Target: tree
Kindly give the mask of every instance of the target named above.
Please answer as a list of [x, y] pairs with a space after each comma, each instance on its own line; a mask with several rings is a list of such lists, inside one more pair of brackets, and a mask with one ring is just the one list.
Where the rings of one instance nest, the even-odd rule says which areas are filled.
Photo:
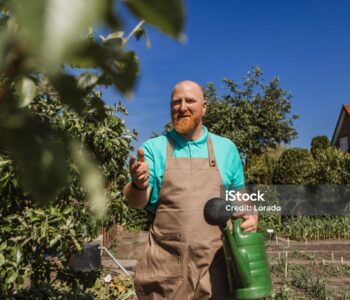
[[252, 154], [247, 162], [245, 166], [245, 182], [248, 184], [272, 184], [272, 178], [275, 167], [279, 158], [286, 149], [284, 146], [276, 146], [276, 148], [267, 148], [265, 153], [260, 155], [256, 154]]
[[204, 118], [204, 123], [211, 132], [231, 139], [236, 145], [242, 156], [247, 157], [252, 154], [259, 155], [265, 152], [268, 147], [274, 148], [282, 143], [287, 144], [297, 136], [293, 121], [297, 119], [297, 115], [290, 115], [291, 111], [290, 95], [287, 91], [280, 87], [279, 79], [275, 77], [267, 84], [264, 83], [260, 67], [255, 67], [244, 77], [242, 86], [230, 79], [224, 79], [225, 86], [228, 91], [223, 96], [219, 96], [213, 83], [208, 84], [205, 91], [206, 98], [208, 102], [208, 107], [207, 112]]
[[311, 152], [314, 158], [316, 158], [319, 153], [325, 150], [331, 146], [330, 143], [330, 142], [327, 136], [323, 135], [324, 136], [317, 136], [312, 139], [311, 146]]
[[273, 184], [284, 184], [288, 185], [295, 184], [302, 184], [306, 185], [313, 182], [313, 177], [315, 169], [315, 163], [312, 156], [307, 149], [297, 148], [290, 148], [285, 150], [278, 160], [274, 170], [273, 177]]

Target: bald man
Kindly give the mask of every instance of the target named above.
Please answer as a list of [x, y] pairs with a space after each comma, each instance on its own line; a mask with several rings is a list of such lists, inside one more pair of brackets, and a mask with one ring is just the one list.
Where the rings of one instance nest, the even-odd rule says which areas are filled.
[[[207, 105], [202, 89], [196, 82], [187, 80], [177, 83], [172, 91], [170, 105], [172, 122], [174, 129], [164, 135], [146, 141], [138, 151], [138, 159], [132, 157], [130, 164], [131, 183], [127, 184], [124, 191], [130, 205], [137, 208], [145, 208], [155, 212], [155, 217], [150, 230], [149, 239], [144, 253], [136, 266], [135, 287], [139, 299], [180, 299], [196, 299], [201, 300], [210, 299], [223, 300], [230, 299], [226, 270], [222, 248], [221, 233], [218, 227], [209, 225], [204, 221], [203, 210], [208, 199], [220, 196], [220, 189], [223, 185], [243, 188], [244, 180], [241, 159], [235, 146], [230, 140], [210, 133], [202, 123], [202, 119], [206, 111]], [[256, 231], [257, 226], [257, 215], [245, 215], [241, 227], [246, 232]]]

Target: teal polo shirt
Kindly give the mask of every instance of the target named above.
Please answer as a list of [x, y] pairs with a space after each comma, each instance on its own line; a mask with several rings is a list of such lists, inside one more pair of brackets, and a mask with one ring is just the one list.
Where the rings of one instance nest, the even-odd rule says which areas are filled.
[[149, 201], [146, 207], [149, 210], [154, 211], [157, 204], [165, 169], [167, 151], [168, 135], [174, 142], [174, 158], [208, 158], [207, 138], [209, 134], [213, 143], [215, 157], [222, 181], [225, 186], [231, 185], [237, 187], [244, 187], [244, 177], [242, 163], [240, 156], [234, 143], [228, 139], [208, 132], [207, 128], [203, 126], [203, 134], [198, 140], [192, 141], [188, 141], [177, 133], [174, 129], [164, 135], [159, 136], [146, 141], [140, 146], [144, 150], [145, 158], [149, 168], [149, 185], [152, 189]]

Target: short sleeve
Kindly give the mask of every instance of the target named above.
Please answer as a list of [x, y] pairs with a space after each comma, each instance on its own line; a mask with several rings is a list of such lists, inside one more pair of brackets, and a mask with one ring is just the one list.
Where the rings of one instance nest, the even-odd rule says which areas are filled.
[[232, 173], [231, 184], [234, 188], [239, 189], [245, 188], [244, 187], [245, 184], [244, 179], [244, 174], [242, 162], [241, 158], [237, 149], [235, 145], [233, 143], [233, 159], [232, 166], [233, 168]]

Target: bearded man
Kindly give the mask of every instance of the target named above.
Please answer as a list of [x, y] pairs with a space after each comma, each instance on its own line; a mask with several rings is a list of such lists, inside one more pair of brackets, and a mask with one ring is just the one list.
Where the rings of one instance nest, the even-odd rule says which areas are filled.
[[[202, 122], [207, 106], [201, 87], [195, 82], [187, 80], [176, 84], [172, 92], [170, 105], [172, 122], [174, 129], [164, 135], [146, 141], [138, 151], [138, 160], [133, 156], [130, 161], [130, 170], [132, 181], [126, 185], [124, 192], [130, 206], [137, 208], [146, 208], [155, 212], [155, 217], [149, 233], [149, 239], [144, 253], [136, 266], [135, 287], [139, 299], [173, 299], [177, 300], [194, 299], [203, 300], [208, 299], [225, 300], [230, 298], [226, 275], [226, 268], [222, 248], [221, 234], [218, 227], [209, 225], [205, 221], [203, 211], [205, 204], [209, 199], [220, 196], [220, 190], [223, 185], [243, 188], [244, 180], [241, 160], [235, 145], [228, 139], [209, 133]], [[243, 215], [244, 220], [240, 227], [246, 232], [254, 232], [257, 227], [257, 215]]]

